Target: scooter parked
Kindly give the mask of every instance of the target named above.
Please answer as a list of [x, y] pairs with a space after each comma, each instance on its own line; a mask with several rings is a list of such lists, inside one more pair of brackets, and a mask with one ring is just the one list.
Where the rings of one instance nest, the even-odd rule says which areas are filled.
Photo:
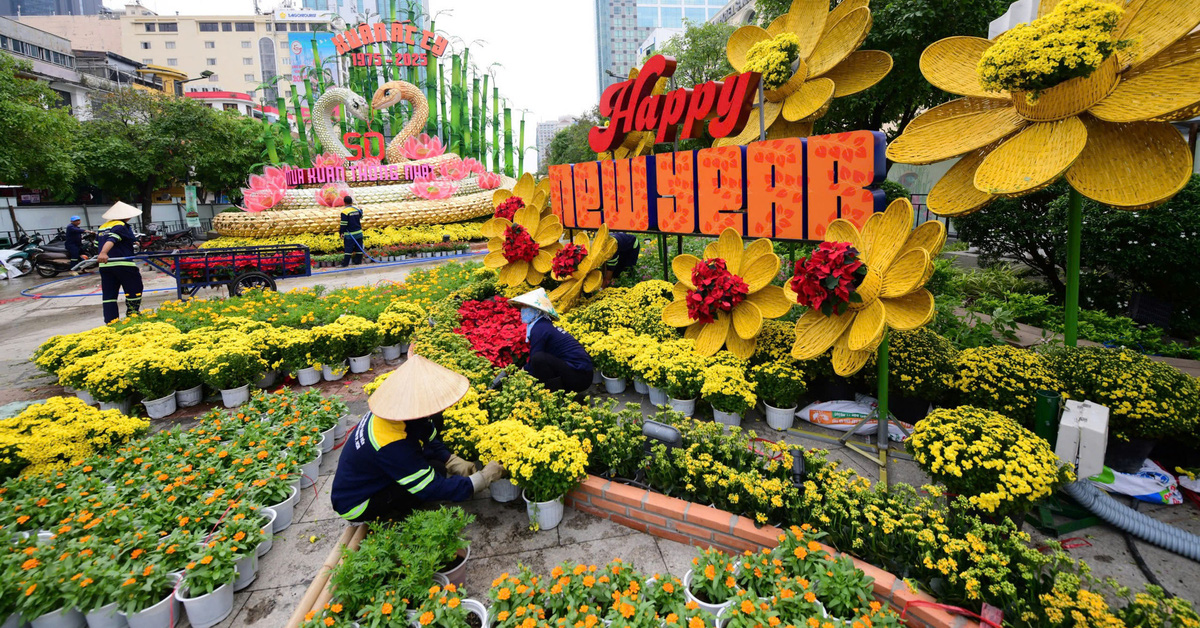
[[[76, 263], [69, 257], [64, 245], [57, 243], [45, 245], [34, 250], [31, 256], [34, 267], [39, 275], [46, 278], [56, 277], [59, 273], [75, 270]], [[96, 244], [96, 236], [90, 233], [85, 235], [81, 244], [81, 259], [86, 260], [98, 254], [98, 248]]]

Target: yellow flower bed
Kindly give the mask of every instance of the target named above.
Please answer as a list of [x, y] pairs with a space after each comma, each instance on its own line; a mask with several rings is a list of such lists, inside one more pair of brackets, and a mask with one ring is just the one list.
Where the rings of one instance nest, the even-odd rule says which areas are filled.
[[1032, 426], [1036, 394], [1038, 390], [1060, 391], [1062, 387], [1051, 371], [1045, 358], [1036, 352], [1004, 345], [992, 347], [971, 348], [961, 351], [955, 363], [954, 374], [949, 382], [950, 394], [962, 403], [996, 410], [1026, 426]]
[[[380, 229], [364, 229], [364, 248], [404, 245], [441, 243], [444, 235], [449, 235], [452, 243], [484, 240], [479, 222], [468, 222], [439, 225], [425, 225], [405, 227], [387, 227]], [[341, 252], [343, 248], [343, 238], [335, 233], [324, 234], [306, 233], [293, 235], [258, 238], [225, 236], [204, 242], [199, 248], [218, 248], [299, 244], [308, 246], [312, 253], [326, 253]]]
[[116, 410], [101, 411], [73, 397], [53, 397], [45, 402], [28, 407], [16, 417], [0, 420], [0, 451], [9, 452], [0, 458], [0, 464], [7, 466], [24, 461], [28, 463], [22, 474], [45, 474], [104, 452], [116, 445], [120, 445], [146, 432], [149, 426], [148, 419], [129, 417]]

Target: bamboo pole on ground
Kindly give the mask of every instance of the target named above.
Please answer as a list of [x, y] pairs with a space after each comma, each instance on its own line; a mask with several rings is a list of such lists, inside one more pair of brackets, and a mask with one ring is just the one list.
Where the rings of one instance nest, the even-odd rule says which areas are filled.
[[[333, 592], [332, 588], [328, 583], [330, 573], [337, 563], [328, 567], [325, 578], [326, 582], [325, 586], [308, 611], [319, 611], [331, 600]], [[339, 562], [344, 553], [356, 551], [368, 532], [368, 525], [357, 525], [355, 530], [343, 553], [339, 557]]]
[[[305, 616], [312, 608], [315, 601], [327, 586], [331, 571], [340, 561], [344, 550], [348, 548], [354, 537], [358, 535], [360, 530], [365, 530], [366, 526], [347, 526], [343, 531], [338, 543], [330, 552], [321, 568], [301, 599], [284, 628], [297, 628], [303, 621]], [[353, 546], [357, 548], [357, 543]]]

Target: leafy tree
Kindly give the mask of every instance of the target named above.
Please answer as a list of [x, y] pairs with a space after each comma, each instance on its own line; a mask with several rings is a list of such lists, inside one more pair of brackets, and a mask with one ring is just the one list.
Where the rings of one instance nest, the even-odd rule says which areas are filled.
[[547, 165], [570, 164], [597, 160], [597, 155], [588, 145], [588, 134], [591, 128], [603, 123], [599, 115], [599, 108], [595, 107], [582, 116], [573, 124], [558, 132], [551, 142], [547, 161]]
[[729, 63], [725, 51], [726, 42], [735, 29], [732, 25], [725, 24], [703, 23], [698, 24], [688, 21], [684, 32], [668, 40], [660, 50], [661, 54], [674, 57], [678, 63], [674, 76], [676, 87], [688, 88], [713, 80], [719, 80], [735, 72]]
[[1061, 301], [1065, 292], [1065, 261], [1066, 239], [1065, 231], [1066, 213], [1054, 205], [1053, 201], [1067, 192], [1066, 185], [1061, 183], [1016, 199], [998, 199], [983, 210], [970, 215], [953, 218], [959, 237], [977, 247], [986, 261], [996, 261], [1003, 258], [1020, 260], [1031, 267], [1044, 279]]
[[78, 133], [78, 123], [67, 108], [62, 106], [58, 94], [45, 84], [19, 76], [32, 70], [30, 64], [6, 54], [0, 54], [0, 182], [47, 190], [56, 195], [70, 193], [77, 171], [72, 152]]
[[198, 153], [194, 167], [194, 180], [206, 191], [234, 195], [240, 194], [239, 189], [246, 185], [248, 176], [257, 170], [262, 159], [263, 139], [263, 125], [261, 121], [228, 111], [215, 112], [214, 121], [205, 140], [208, 148]]

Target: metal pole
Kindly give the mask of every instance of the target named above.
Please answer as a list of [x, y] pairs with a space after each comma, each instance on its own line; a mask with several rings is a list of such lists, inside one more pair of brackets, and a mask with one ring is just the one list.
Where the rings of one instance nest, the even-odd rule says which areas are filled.
[[1057, 392], [1045, 390], [1037, 390], [1035, 396], [1035, 433], [1042, 438], [1049, 442], [1052, 448], [1056, 447], [1057, 427], [1061, 397]]
[[1082, 195], [1072, 187], [1069, 194], [1067, 260], [1065, 312], [1065, 345], [1073, 347], [1077, 345], [1078, 333], [1080, 273], [1082, 218]]
[[661, 233], [658, 235], [659, 241], [660, 258], [662, 265], [663, 281], [669, 281], [668, 276], [668, 264], [667, 260], [668, 256], [667, 249], [667, 242], [665, 234]]
[[764, 89], [761, 80], [760, 81], [758, 91], [759, 111], [760, 133], [760, 141], [764, 141], [766, 138], [764, 96]]
[[888, 389], [889, 361], [889, 337], [885, 328], [884, 336], [878, 350], [877, 362], [878, 372], [878, 378], [877, 435], [877, 442], [879, 449], [880, 481], [886, 491], [888, 486], [887, 477], [887, 460], [889, 428]]

